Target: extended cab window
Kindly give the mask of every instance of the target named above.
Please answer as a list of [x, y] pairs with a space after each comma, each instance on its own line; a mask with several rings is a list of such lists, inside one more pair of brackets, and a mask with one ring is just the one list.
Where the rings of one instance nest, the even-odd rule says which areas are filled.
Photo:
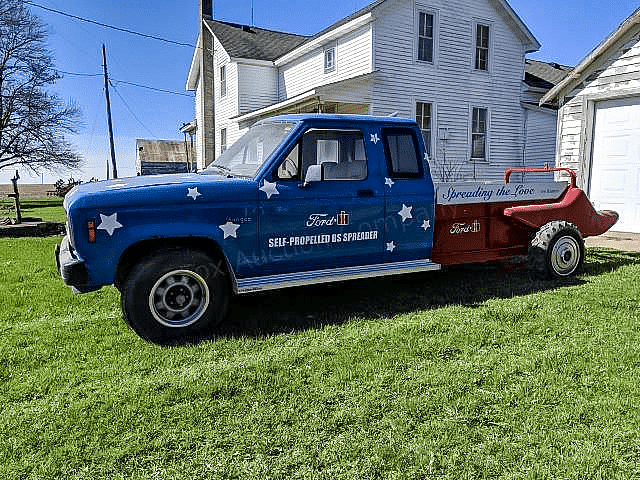
[[328, 181], [337, 180], [362, 180], [367, 178], [367, 163], [364, 139], [361, 131], [329, 130], [322, 130], [314, 129], [306, 132], [302, 138], [280, 164], [275, 174], [275, 178], [286, 180]]
[[383, 138], [389, 173], [390, 177], [396, 179], [419, 178], [423, 177], [423, 170], [422, 161], [418, 144], [414, 131], [409, 129], [383, 129]]

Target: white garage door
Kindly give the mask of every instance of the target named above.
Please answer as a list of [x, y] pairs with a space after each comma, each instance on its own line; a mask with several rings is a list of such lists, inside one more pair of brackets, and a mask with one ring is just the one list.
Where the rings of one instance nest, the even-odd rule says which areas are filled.
[[596, 106], [591, 182], [589, 196], [597, 210], [616, 210], [620, 215], [620, 220], [611, 230], [640, 233], [640, 97], [600, 102]]

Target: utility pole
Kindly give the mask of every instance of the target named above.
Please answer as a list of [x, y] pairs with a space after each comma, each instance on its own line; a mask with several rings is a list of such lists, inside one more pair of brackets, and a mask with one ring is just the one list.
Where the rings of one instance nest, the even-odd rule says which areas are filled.
[[[113, 171], [113, 178], [116, 179], [118, 178], [117, 173], [115, 152], [113, 134], [110, 103], [109, 91], [109, 87], [106, 56], [106, 48], [104, 44], [102, 46], [103, 61], [104, 77], [105, 84], [106, 104], [107, 114], [109, 133], [111, 156]], [[108, 170], [108, 163], [107, 166], [107, 180], [109, 175]]]

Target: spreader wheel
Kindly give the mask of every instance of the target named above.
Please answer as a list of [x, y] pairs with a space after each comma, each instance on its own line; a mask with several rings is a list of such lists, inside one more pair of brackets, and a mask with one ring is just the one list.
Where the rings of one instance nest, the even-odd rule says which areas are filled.
[[534, 278], [565, 278], [575, 274], [581, 269], [584, 261], [584, 242], [578, 228], [574, 225], [565, 221], [553, 221], [540, 228], [531, 242], [528, 251], [529, 270]]

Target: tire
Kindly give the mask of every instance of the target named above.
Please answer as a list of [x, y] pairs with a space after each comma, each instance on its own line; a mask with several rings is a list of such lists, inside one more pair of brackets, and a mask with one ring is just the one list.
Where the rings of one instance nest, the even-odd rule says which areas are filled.
[[202, 251], [182, 248], [163, 250], [147, 256], [132, 268], [122, 287], [121, 300], [125, 321], [139, 336], [148, 341], [160, 344], [179, 344], [199, 341], [215, 326], [223, 320], [227, 311], [229, 299], [229, 286], [223, 261], [213, 259]]
[[528, 260], [530, 273], [535, 278], [545, 279], [554, 278], [558, 279], [570, 277], [581, 270], [584, 260], [584, 242], [578, 228], [574, 225], [565, 221], [553, 221], [540, 228], [529, 245]]

